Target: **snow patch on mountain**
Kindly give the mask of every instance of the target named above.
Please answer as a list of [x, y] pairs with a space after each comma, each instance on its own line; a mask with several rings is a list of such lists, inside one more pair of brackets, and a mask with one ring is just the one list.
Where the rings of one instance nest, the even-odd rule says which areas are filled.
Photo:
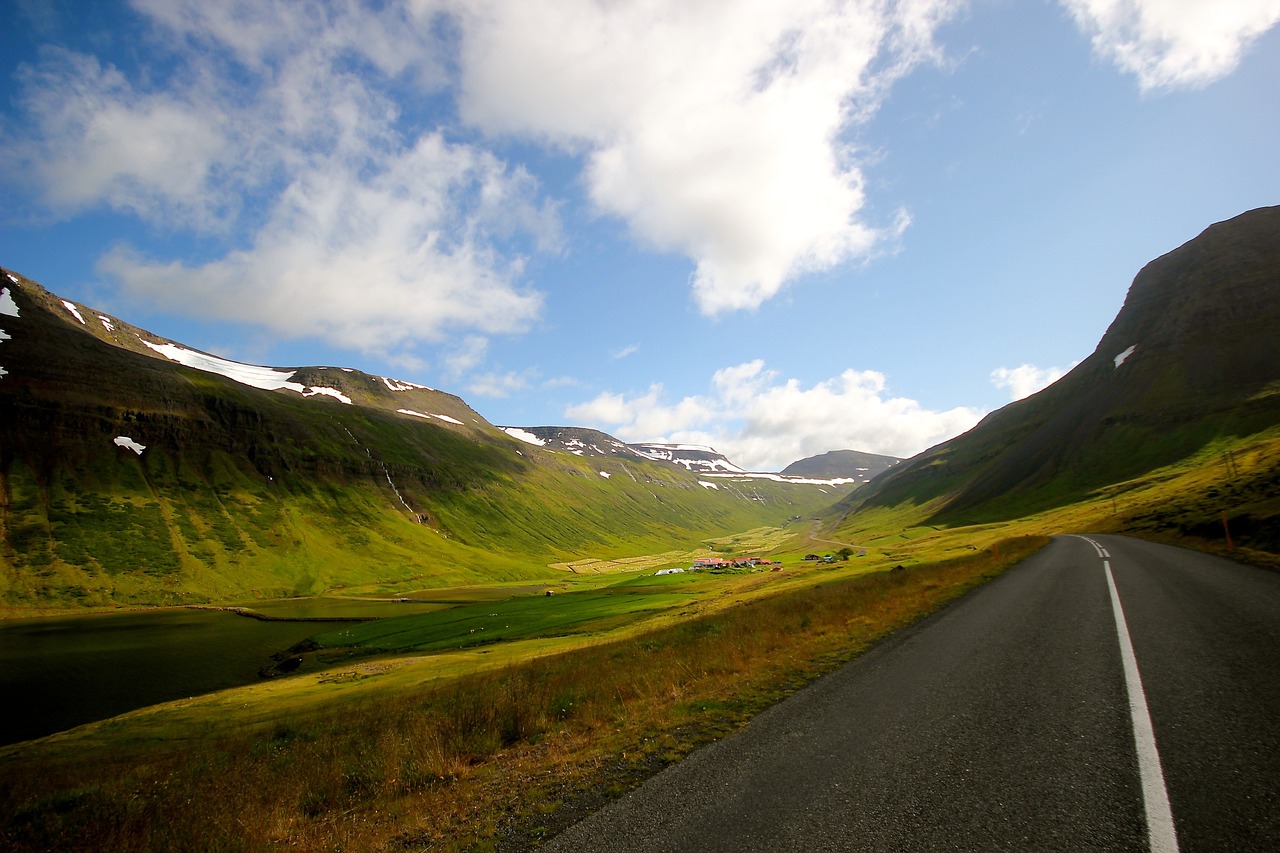
[[396, 412], [425, 419], [437, 419], [459, 425], [464, 425], [461, 421], [446, 415], [428, 413], [424, 413], [409, 409], [398, 409]]
[[705, 446], [681, 444], [638, 443], [627, 445], [632, 451], [651, 460], [665, 462], [678, 465], [693, 473], [711, 473], [715, 472], [740, 473], [744, 470], [734, 464], [713, 448]]
[[109, 332], [114, 332], [114, 327], [110, 318], [104, 315], [98, 315], [98, 318], [102, 323], [105, 329]]
[[602, 477], [606, 479], [611, 478], [611, 473], [604, 471], [598, 471], [598, 474]]
[[525, 430], [517, 427], [501, 427], [502, 430], [512, 437], [529, 444], [537, 446], [542, 446], [546, 444], [544, 440]]
[[335, 398], [348, 405], [352, 405], [352, 400], [337, 389], [321, 386], [310, 386], [302, 395], [307, 397], [319, 394], [330, 396]]
[[1136, 344], [1130, 346], [1114, 358], [1114, 363], [1115, 369], [1119, 367], [1136, 351]]
[[0, 329], [0, 342], [11, 340], [12, 338], [4, 329]]
[[864, 482], [856, 478], [843, 478], [823, 479], [798, 477], [768, 472], [750, 472], [740, 471], [735, 473], [704, 472], [706, 476], [732, 480], [766, 479], [779, 482], [825, 486], [832, 486]]
[[719, 486], [716, 484], [700, 480], [698, 482], [699, 485], [711, 490], [719, 490]]
[[135, 441], [129, 436], [117, 436], [114, 440], [114, 444], [119, 447], [126, 448], [133, 451], [140, 456], [147, 447]]
[[307, 386], [291, 380], [297, 371], [245, 364], [194, 351], [172, 344], [155, 344], [140, 337], [141, 342], [154, 351], [171, 360], [192, 368], [221, 375], [239, 383], [264, 390], [290, 390], [305, 396], [323, 395], [333, 397], [346, 404], [352, 404], [351, 400], [336, 389], [322, 386]]
[[[19, 317], [19, 310], [10, 293], [9, 288], [0, 288], [0, 314], [15, 317]], [[9, 276], [10, 280], [14, 277]]]
[[434, 390], [427, 386], [405, 381], [395, 380], [385, 377], [380, 377], [382, 381], [389, 390], [395, 392], [401, 392], [415, 390]]
[[83, 325], [88, 325], [75, 304], [65, 299], [61, 301], [65, 308]]
[[246, 385], [264, 390], [274, 390], [285, 389], [305, 393], [305, 386], [290, 380], [296, 371], [244, 364], [189, 350], [173, 344], [155, 344], [143, 339], [142, 343], [166, 358], [196, 369], [219, 374]]

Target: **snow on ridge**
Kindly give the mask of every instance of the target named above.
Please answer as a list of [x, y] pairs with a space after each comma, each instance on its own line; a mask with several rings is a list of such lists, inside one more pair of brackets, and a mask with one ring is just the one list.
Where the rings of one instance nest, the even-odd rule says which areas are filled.
[[545, 440], [539, 438], [535, 435], [527, 431], [517, 427], [502, 427], [501, 429], [509, 435], [523, 442], [537, 446], [543, 446], [546, 444]]
[[403, 379], [389, 379], [386, 377], [379, 377], [387, 387], [387, 391], [435, 391], [435, 388], [430, 388], [425, 386], [421, 386], [415, 382], [407, 382]]
[[719, 490], [718, 484], [708, 482], [700, 480], [697, 482], [701, 486], [708, 489], [715, 490]]
[[220, 375], [246, 385], [264, 390], [288, 389], [307, 397], [321, 395], [333, 397], [346, 404], [352, 404], [351, 400], [336, 389], [323, 386], [307, 386], [291, 380], [297, 370], [281, 369], [245, 364], [194, 351], [172, 344], [158, 344], [139, 338], [143, 344], [162, 355], [185, 366]]
[[606, 479], [610, 478], [611, 474], [608, 472], [602, 470], [597, 472], [602, 477]]
[[424, 385], [400, 380], [396, 380], [385, 377], [380, 377], [382, 381], [389, 390], [395, 392], [400, 392], [413, 390], [417, 389], [430, 391], [435, 390]]
[[320, 394], [333, 397], [348, 405], [352, 405], [352, 400], [337, 389], [323, 386], [310, 386], [303, 394], [304, 398]]
[[112, 322], [110, 318], [104, 315], [98, 315], [98, 318], [102, 323], [104, 327], [107, 331], [112, 332], [114, 331], [114, 327]]
[[710, 471], [700, 472], [709, 477], [728, 479], [766, 479], [778, 482], [819, 485], [832, 485], [830, 486], [864, 482], [856, 478], [836, 478], [826, 479], [808, 478], [788, 476], [769, 472], [750, 472], [742, 471], [735, 473], [725, 473]]
[[459, 425], [463, 425], [462, 421], [451, 417], [447, 415], [418, 412], [414, 410], [401, 408], [396, 412], [425, 419], [437, 419], [452, 423]]
[[61, 301], [65, 308], [83, 325], [88, 325], [75, 304], [65, 299]]
[[205, 371], [219, 374], [246, 385], [264, 390], [288, 389], [302, 394], [307, 390], [301, 383], [290, 381], [296, 371], [244, 364], [197, 352], [172, 344], [154, 344], [144, 339], [142, 343], [163, 356], [186, 366]]
[[715, 449], [709, 446], [686, 444], [672, 444], [653, 442], [646, 442], [641, 444], [648, 448], [660, 449], [668, 451], [695, 451], [713, 453], [718, 453]]
[[139, 457], [147, 447], [135, 441], [129, 436], [117, 436], [114, 440], [114, 444], [119, 447], [133, 450]]
[[19, 310], [10, 292], [9, 288], [0, 288], [0, 314], [15, 317], [19, 317]]
[[4, 329], [0, 329], [0, 343], [7, 340], [11, 340], [12, 338]]
[[1115, 368], [1118, 368], [1135, 352], [1137, 344], [1130, 346], [1113, 359]]
[[19, 284], [19, 280], [10, 273], [6, 273], [6, 275], [9, 279], [9, 280], [15, 284]]

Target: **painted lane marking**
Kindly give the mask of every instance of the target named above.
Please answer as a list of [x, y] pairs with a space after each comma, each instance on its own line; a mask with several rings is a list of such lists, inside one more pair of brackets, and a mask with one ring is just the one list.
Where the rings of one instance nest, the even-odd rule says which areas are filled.
[[1126, 621], [1109, 561], [1103, 561], [1120, 645], [1135, 741], [1148, 832], [1149, 848], [1153, 853], [1176, 853], [1179, 849], [1168, 796], [1149, 711]]
[[1090, 544], [1100, 558], [1109, 558], [1110, 554], [1102, 547], [1100, 543], [1089, 537], [1077, 534], [1076, 536]]

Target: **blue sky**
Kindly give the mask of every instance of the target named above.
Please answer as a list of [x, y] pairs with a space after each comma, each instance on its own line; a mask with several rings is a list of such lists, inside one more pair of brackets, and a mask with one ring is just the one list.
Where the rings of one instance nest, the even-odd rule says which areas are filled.
[[968, 428], [986, 413], [1042, 386], [1092, 352], [1142, 265], [1231, 215], [1280, 201], [1280, 0], [914, 0], [842, 3], [825, 0], [726, 3], [457, 0], [251, 2], [6, 0], [0, 110], [0, 262], [59, 293], [199, 349], [258, 365], [344, 365], [452, 391], [497, 425], [590, 425], [627, 440], [711, 444], [748, 469], [773, 470], [802, 457], [842, 447], [907, 457]]

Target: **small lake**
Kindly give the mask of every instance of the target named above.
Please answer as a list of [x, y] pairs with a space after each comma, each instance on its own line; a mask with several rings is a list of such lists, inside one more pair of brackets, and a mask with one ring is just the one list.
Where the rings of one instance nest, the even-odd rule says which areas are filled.
[[[28, 740], [146, 706], [259, 681], [258, 671], [277, 653], [310, 636], [338, 627], [335, 623], [299, 621], [262, 621], [223, 611], [176, 608], [60, 618], [35, 618], [0, 622], [0, 695], [4, 696], [6, 725], [0, 728], [0, 745]], [[316, 619], [388, 617], [439, 609], [447, 605], [442, 601], [385, 602], [332, 599], [306, 599], [245, 604], [256, 611], [275, 618]]]

